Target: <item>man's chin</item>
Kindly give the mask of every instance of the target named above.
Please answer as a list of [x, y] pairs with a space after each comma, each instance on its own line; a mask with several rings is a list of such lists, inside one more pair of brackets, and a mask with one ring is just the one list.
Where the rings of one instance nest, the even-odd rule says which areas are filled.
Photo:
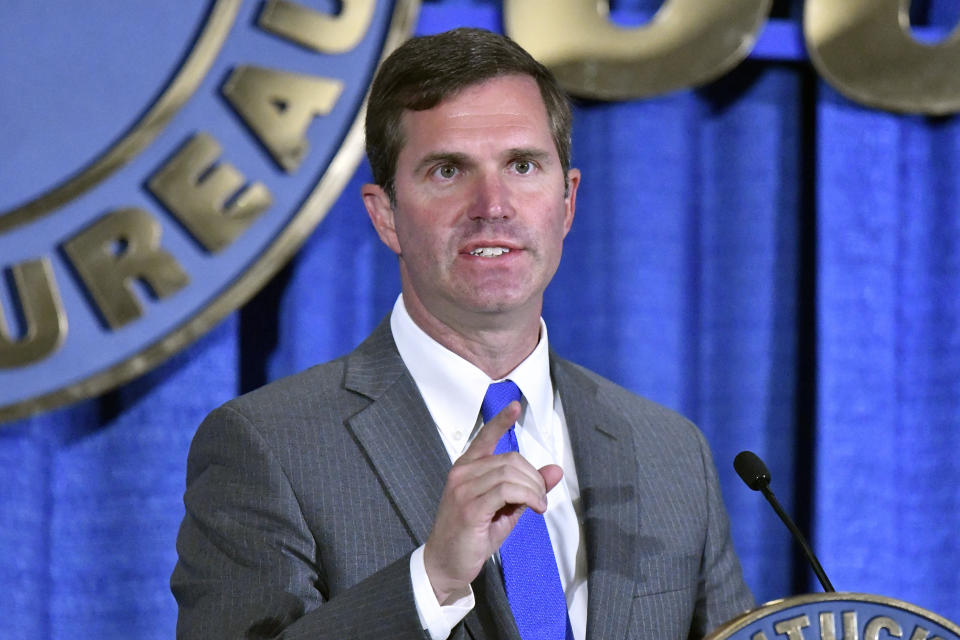
[[518, 295], [514, 292], [496, 292], [473, 297], [463, 301], [457, 306], [467, 311], [484, 316], [494, 316], [514, 317], [525, 312], [537, 315], [539, 318], [541, 304], [528, 295]]

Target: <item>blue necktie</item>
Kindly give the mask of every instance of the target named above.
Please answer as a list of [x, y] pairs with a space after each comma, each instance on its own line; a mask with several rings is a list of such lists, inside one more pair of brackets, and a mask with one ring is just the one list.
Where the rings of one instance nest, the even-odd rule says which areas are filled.
[[[572, 640], [565, 599], [544, 516], [527, 507], [512, 531], [500, 547], [501, 564], [507, 596], [521, 637], [525, 640]], [[521, 399], [522, 395], [514, 381], [506, 380], [489, 385], [481, 406], [481, 413], [485, 424], [512, 401]], [[497, 443], [495, 454], [519, 450], [513, 424]]]

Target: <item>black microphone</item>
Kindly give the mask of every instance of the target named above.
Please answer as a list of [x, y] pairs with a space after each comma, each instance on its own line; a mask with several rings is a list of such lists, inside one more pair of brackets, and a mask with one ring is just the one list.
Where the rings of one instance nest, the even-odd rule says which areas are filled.
[[801, 546], [818, 579], [826, 592], [835, 592], [820, 563], [800, 530], [780, 505], [769, 486], [771, 479], [770, 474], [765, 464], [757, 455], [750, 451], [742, 451], [734, 459], [734, 468], [741, 478], [750, 489], [761, 492]]

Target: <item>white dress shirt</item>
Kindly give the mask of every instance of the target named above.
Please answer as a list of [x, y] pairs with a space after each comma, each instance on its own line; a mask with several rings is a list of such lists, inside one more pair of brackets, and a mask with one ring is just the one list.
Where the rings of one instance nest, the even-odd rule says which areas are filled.
[[[540, 340], [535, 350], [506, 377], [515, 382], [523, 394], [522, 411], [515, 428], [520, 452], [536, 469], [548, 464], [559, 464], [564, 471], [563, 479], [547, 494], [548, 506], [545, 518], [566, 599], [573, 635], [576, 640], [586, 640], [587, 586], [586, 553], [580, 515], [580, 495], [569, 437], [559, 396], [553, 389], [549, 368], [549, 353], [546, 327], [541, 318]], [[463, 453], [481, 426], [480, 407], [488, 386], [493, 382], [483, 371], [435, 341], [413, 322], [400, 295], [391, 314], [391, 329], [400, 355], [411, 374], [437, 427], [452, 463]], [[436, 598], [426, 573], [422, 546], [411, 555], [410, 568], [416, 605], [422, 626], [434, 640], [442, 640], [448, 637], [452, 629], [475, 605], [473, 592], [449, 605], [441, 606]]]

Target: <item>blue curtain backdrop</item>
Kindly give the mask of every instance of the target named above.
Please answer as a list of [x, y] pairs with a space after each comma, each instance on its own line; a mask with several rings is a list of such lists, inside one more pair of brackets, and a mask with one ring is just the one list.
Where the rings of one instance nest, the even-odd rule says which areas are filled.
[[[544, 311], [556, 351], [694, 419], [713, 447], [747, 580], [760, 601], [818, 589], [777, 518], [732, 472], [731, 459], [742, 449], [755, 449], [771, 466], [776, 494], [804, 527], [837, 589], [895, 596], [960, 621], [960, 429], [960, 119], [893, 115], [856, 105], [823, 84], [806, 61], [749, 60], [710, 86], [649, 100], [616, 103], [577, 103], [573, 155], [583, 174], [577, 217]], [[207, 412], [236, 394], [348, 351], [387, 313], [399, 289], [394, 257], [377, 241], [360, 204], [357, 188], [370, 177], [364, 164], [298, 256], [255, 299], [194, 345], [146, 376], [104, 396], [4, 426], [0, 436], [0, 636], [16, 638], [172, 638], [177, 610], [166, 583], [176, 559], [174, 541], [181, 516], [186, 453], [194, 430]], [[499, 29], [499, 1], [424, 1], [420, 31], [476, 22]], [[953, 26], [960, 2], [914, 2], [914, 18]], [[616, 11], [648, 15], [660, 1], [615, 2]], [[801, 3], [776, 3], [773, 17], [800, 22]]]

